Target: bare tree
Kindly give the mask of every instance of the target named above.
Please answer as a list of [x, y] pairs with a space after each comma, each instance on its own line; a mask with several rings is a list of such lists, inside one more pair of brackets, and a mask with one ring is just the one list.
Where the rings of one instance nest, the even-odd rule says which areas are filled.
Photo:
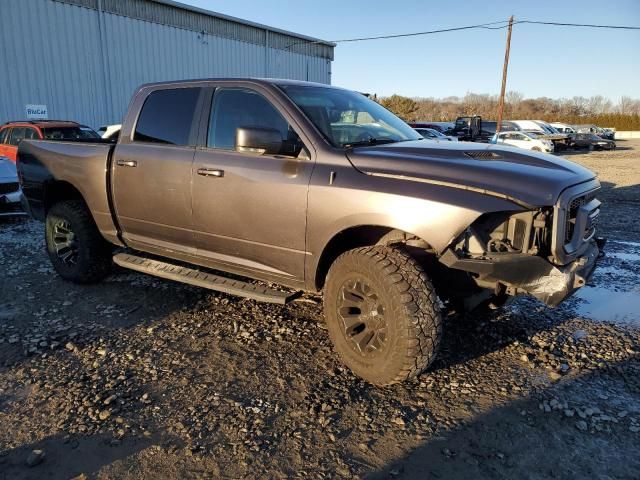
[[518, 111], [520, 105], [524, 98], [524, 96], [521, 92], [515, 91], [508, 91], [506, 94], [506, 103], [510, 111], [514, 112]]
[[[640, 101], [627, 96], [622, 97], [615, 107], [607, 97], [598, 95], [587, 98], [579, 96], [556, 99], [545, 97], [526, 99], [522, 93], [511, 91], [506, 95], [505, 119], [539, 119], [549, 121], [560, 121], [566, 123], [592, 123], [615, 127], [621, 130], [640, 130]], [[451, 121], [462, 115], [480, 115], [487, 120], [495, 120], [498, 102], [496, 95], [468, 92], [464, 97], [428, 98], [409, 98], [396, 95], [379, 100], [381, 103], [407, 121], [421, 120], [426, 121]]]
[[611, 111], [612, 103], [609, 99], [606, 98], [601, 95], [597, 95], [589, 98], [587, 103], [588, 113], [595, 115], [598, 115], [610, 112]]
[[638, 100], [634, 100], [633, 98], [623, 95], [618, 103], [618, 113], [622, 113], [624, 115], [629, 115], [633, 113], [638, 113]]

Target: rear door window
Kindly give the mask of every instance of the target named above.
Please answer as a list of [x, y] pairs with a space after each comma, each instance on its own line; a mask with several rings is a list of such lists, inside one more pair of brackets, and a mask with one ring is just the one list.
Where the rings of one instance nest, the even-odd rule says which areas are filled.
[[142, 108], [134, 133], [134, 141], [178, 145], [195, 145], [195, 141], [197, 125], [195, 115], [201, 88], [173, 88], [175, 89], [158, 90], [149, 94]]
[[0, 131], [0, 144], [6, 144], [8, 139], [10, 128], [6, 128]]
[[9, 144], [16, 146], [18, 145], [21, 140], [25, 137], [26, 132], [26, 128], [22, 127], [16, 127], [12, 128]]

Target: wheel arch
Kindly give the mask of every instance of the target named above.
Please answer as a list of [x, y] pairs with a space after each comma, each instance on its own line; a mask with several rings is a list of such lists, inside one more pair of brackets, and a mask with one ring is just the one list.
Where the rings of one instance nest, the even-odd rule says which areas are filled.
[[333, 263], [340, 255], [349, 250], [360, 247], [405, 242], [411, 240], [416, 242], [426, 249], [430, 248], [427, 242], [414, 234], [398, 229], [386, 226], [378, 225], [359, 225], [346, 228], [335, 234], [326, 244], [313, 271], [313, 285], [318, 292], [323, 289], [325, 280], [328, 273], [329, 269]]
[[86, 206], [87, 203], [82, 194], [74, 185], [69, 182], [62, 180], [56, 180], [45, 183], [43, 191], [43, 213], [46, 214], [53, 205], [62, 201], [71, 200], [81, 200]]

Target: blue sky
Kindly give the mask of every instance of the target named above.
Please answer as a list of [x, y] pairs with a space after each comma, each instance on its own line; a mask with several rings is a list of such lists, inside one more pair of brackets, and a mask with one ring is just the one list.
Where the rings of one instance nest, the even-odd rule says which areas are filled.
[[[508, 1], [486, 0], [431, 1], [405, 0], [180, 0], [184, 3], [327, 40], [422, 31], [506, 20], [512, 13], [516, 19], [640, 26], [640, 0], [516, 0]], [[386, 96], [395, 93], [410, 96], [432, 97], [461, 96], [470, 91], [477, 93], [499, 93], [507, 30], [470, 30], [409, 38], [338, 44], [332, 69], [332, 84]], [[554, 98], [602, 94], [616, 102], [622, 94], [640, 98], [640, 31], [611, 30], [530, 25], [514, 25], [507, 89], [520, 91], [527, 97], [547, 96]]]

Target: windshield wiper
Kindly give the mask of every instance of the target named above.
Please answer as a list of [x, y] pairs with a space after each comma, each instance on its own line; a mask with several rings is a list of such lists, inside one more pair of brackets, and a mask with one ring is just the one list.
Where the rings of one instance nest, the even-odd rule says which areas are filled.
[[382, 144], [395, 143], [401, 141], [399, 140], [390, 139], [386, 138], [378, 138], [372, 137], [366, 140], [343, 143], [342, 146], [347, 148], [351, 148], [361, 146], [369, 146]]

